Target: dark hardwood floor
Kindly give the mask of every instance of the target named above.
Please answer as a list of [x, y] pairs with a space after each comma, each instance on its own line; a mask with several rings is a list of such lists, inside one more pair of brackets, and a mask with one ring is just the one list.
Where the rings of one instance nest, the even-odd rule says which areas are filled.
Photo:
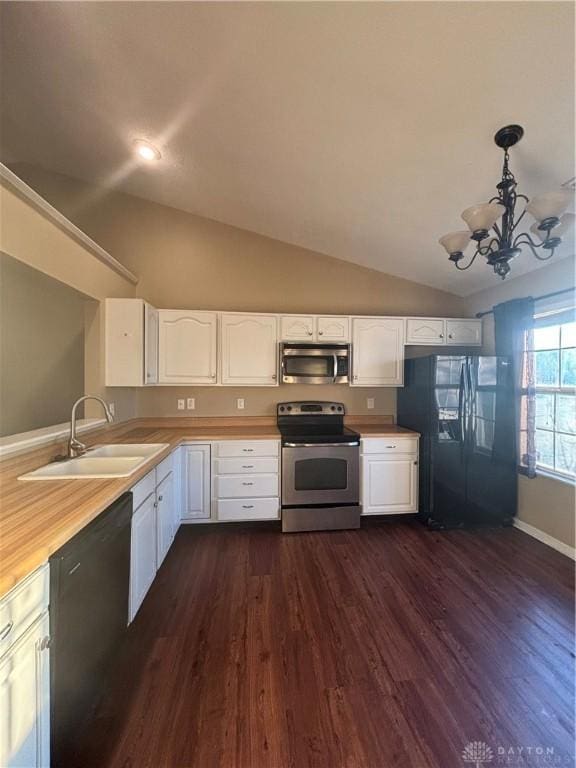
[[466, 768], [462, 753], [468, 742], [486, 742], [494, 758], [477, 765], [573, 766], [574, 649], [573, 644], [573, 565], [570, 560], [514, 529], [432, 533], [416, 522], [387, 522], [358, 531], [285, 535], [273, 530], [183, 527], [127, 637], [112, 681], [87, 732], [76, 763], [83, 768], [399, 768]]

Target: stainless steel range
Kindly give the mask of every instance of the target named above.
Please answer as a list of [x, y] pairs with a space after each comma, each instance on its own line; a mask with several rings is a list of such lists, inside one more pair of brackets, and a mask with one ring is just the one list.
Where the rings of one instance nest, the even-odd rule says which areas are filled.
[[345, 406], [341, 403], [316, 401], [280, 402], [277, 407], [277, 422], [282, 441], [282, 531], [287, 532], [355, 528], [360, 526], [359, 473], [360, 435], [344, 425]]

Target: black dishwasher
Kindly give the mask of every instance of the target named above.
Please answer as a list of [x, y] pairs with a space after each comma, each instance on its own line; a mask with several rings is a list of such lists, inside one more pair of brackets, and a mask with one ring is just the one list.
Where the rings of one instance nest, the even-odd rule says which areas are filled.
[[97, 703], [107, 669], [127, 628], [128, 614], [132, 494], [127, 492], [50, 558], [50, 585], [51, 765], [55, 768], [73, 763], [73, 753], [83, 724]]

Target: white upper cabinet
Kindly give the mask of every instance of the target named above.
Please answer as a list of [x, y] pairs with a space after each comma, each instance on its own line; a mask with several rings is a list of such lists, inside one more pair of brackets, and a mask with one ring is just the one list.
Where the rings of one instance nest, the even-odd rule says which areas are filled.
[[277, 317], [273, 315], [258, 315], [225, 313], [221, 315], [220, 332], [221, 372], [221, 384], [229, 385], [274, 386], [278, 384], [278, 328]]
[[156, 384], [158, 380], [157, 371], [158, 347], [158, 314], [156, 309], [141, 299], [105, 299], [105, 386], [142, 386], [146, 384]]
[[353, 318], [353, 349], [352, 386], [401, 386], [403, 382], [404, 356], [404, 318], [373, 317], [371, 318]]
[[217, 375], [217, 314], [212, 312], [200, 312], [181, 310], [159, 310], [159, 384], [215, 384]]
[[478, 346], [482, 344], [482, 322], [478, 319], [446, 319], [446, 342], [448, 345], [471, 346], [471, 345]]
[[343, 316], [318, 316], [316, 319], [317, 341], [324, 341], [332, 343], [347, 343], [350, 339], [350, 318]]
[[445, 320], [441, 318], [423, 318], [408, 318], [406, 322], [406, 343], [418, 345], [439, 345], [444, 344], [445, 334]]
[[292, 341], [311, 342], [314, 340], [315, 330], [314, 316], [298, 315], [288, 315], [281, 318], [281, 339], [284, 341]]
[[482, 321], [478, 319], [454, 319], [419, 317], [408, 317], [406, 321], [406, 345], [428, 345], [441, 346], [445, 345], [464, 346], [482, 346]]
[[158, 320], [158, 310], [145, 302], [144, 327], [144, 376], [145, 384], [149, 385], [158, 383], [158, 333], [159, 329]]
[[346, 316], [287, 315], [281, 318], [281, 340], [286, 341], [315, 342], [346, 343], [350, 341], [350, 319]]

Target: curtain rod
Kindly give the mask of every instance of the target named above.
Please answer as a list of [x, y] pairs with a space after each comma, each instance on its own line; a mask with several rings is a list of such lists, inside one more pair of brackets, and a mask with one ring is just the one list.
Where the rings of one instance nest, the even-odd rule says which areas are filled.
[[[574, 286], [569, 288], [549, 293], [537, 297], [533, 300], [538, 301], [575, 291], [576, 290], [576, 286]], [[477, 313], [475, 318], [481, 318], [485, 316], [493, 313], [493, 309]]]

